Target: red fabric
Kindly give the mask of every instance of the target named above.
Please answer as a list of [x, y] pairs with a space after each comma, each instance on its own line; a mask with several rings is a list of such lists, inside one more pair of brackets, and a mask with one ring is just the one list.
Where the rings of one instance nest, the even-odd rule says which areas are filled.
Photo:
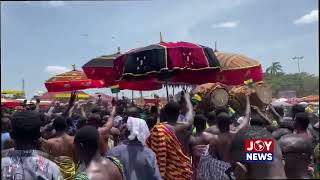
[[144, 99], [145, 103], [149, 103], [152, 104], [156, 103], [160, 103], [162, 101], [158, 98], [156, 99]]
[[163, 42], [159, 44], [167, 48], [167, 58], [172, 60], [169, 60], [167, 65], [168, 69], [179, 68], [189, 68], [194, 69], [205, 68], [209, 67], [209, 65], [206, 57], [202, 47], [192, 43], [184, 42]]
[[105, 80], [108, 85], [108, 82], [114, 81], [114, 74], [113, 67], [83, 67], [83, 69], [87, 77], [94, 80], [98, 80], [105, 79]]
[[251, 78], [254, 82], [258, 82], [263, 80], [263, 73], [261, 65], [258, 65], [258, 66], [246, 68], [237, 69], [233, 69], [223, 70], [219, 72], [214, 71], [210, 70], [192, 71], [183, 72], [179, 73], [169, 81], [176, 82], [182, 82], [192, 84], [200, 84], [218, 82], [228, 85], [241, 85], [243, 84], [245, 80], [247, 80]]
[[83, 80], [65, 81], [60, 81], [50, 82], [46, 82], [45, 85], [49, 93], [50, 92], [56, 92], [69, 91], [85, 89], [92, 88], [101, 88], [105, 87], [105, 84], [103, 80], [93, 80], [89, 79], [87, 80]]
[[123, 80], [119, 81], [119, 84], [120, 90], [124, 90], [125, 89], [130, 90], [143, 91], [147, 91], [158, 90], [162, 88], [162, 84], [161, 84], [157, 81], [153, 79], [148, 80], [133, 81], [129, 81]]

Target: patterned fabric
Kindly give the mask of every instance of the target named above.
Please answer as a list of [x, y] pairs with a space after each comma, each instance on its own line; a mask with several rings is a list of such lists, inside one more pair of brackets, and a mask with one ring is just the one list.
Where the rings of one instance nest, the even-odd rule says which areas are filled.
[[208, 151], [209, 147], [209, 145], [208, 145], [203, 155], [201, 156], [200, 161], [198, 166], [197, 179], [198, 180], [216, 180], [230, 179], [226, 173], [225, 172], [232, 166], [228, 163], [223, 161], [221, 161], [211, 156]]
[[88, 176], [87, 176], [86, 172], [80, 172], [76, 174], [75, 179], [76, 180], [89, 180]]
[[72, 158], [64, 156], [59, 156], [61, 157], [51, 157], [50, 159], [58, 165], [63, 176], [64, 180], [73, 180], [75, 176], [76, 167], [74, 162], [73, 162]]
[[202, 155], [206, 151], [207, 145], [197, 145], [192, 147], [192, 163], [193, 175], [193, 179], [196, 179], [197, 171], [199, 162]]
[[2, 152], [1, 167], [2, 180], [9, 179], [13, 179], [17, 180], [24, 179], [28, 180], [29, 179], [58, 180], [62, 180], [63, 178], [57, 165], [48, 159], [41, 155], [41, 152], [34, 150], [7, 150], [9, 151]]
[[106, 158], [113, 162], [118, 168], [123, 178], [124, 178], [124, 173], [123, 166], [121, 162], [118, 158], [110, 156], [106, 156]]
[[158, 164], [162, 178], [165, 180], [190, 180], [192, 177], [192, 171], [191, 158], [187, 156], [183, 150], [182, 146], [176, 136], [172, 131], [167, 128], [166, 123], [157, 123], [151, 131], [151, 135], [147, 140], [147, 144], [155, 153], [157, 157]]

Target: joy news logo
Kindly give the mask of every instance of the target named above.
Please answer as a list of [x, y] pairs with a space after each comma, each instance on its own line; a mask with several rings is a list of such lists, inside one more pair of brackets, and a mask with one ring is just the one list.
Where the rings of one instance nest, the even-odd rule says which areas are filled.
[[273, 158], [274, 146], [274, 140], [272, 139], [246, 139], [245, 142], [245, 161], [252, 162], [256, 162], [273, 161], [274, 157]]

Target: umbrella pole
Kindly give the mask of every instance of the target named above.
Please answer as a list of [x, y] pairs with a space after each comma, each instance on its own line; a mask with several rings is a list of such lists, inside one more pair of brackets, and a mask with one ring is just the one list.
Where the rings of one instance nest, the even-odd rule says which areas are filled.
[[167, 100], [169, 103], [169, 97], [168, 88], [168, 84], [166, 80], [166, 88]]
[[132, 103], [134, 99], [134, 93], [132, 89]]
[[173, 97], [175, 94], [175, 90], [173, 85]]

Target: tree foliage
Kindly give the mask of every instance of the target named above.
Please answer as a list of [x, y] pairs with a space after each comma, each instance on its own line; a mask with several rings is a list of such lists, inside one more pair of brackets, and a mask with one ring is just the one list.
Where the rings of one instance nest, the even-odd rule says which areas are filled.
[[305, 72], [300, 73], [288, 74], [287, 74], [282, 71], [282, 67], [279, 63], [275, 62], [277, 63], [272, 63], [272, 65], [266, 69], [266, 71], [264, 74], [264, 81], [272, 87], [273, 93], [274, 96], [277, 97], [279, 91], [283, 91], [290, 90], [296, 91], [297, 97], [301, 97], [309, 95], [319, 95], [319, 76], [315, 76], [314, 74], [309, 74]]

